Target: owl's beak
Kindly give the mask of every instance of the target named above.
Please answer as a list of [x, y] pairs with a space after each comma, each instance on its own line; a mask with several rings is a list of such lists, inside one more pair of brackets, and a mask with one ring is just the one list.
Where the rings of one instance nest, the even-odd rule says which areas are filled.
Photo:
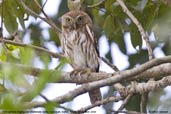
[[76, 29], [77, 28], [76, 23], [73, 23], [73, 28]]
[[75, 23], [74, 21], [72, 25], [74, 30], [75, 28], [76, 30], [77, 26], [76, 21]]
[[76, 29], [77, 27], [77, 25], [75, 21], [72, 23], [73, 29]]

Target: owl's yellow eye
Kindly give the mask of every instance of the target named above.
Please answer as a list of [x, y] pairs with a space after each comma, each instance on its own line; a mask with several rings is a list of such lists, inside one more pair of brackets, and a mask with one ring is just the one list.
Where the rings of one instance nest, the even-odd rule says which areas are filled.
[[78, 21], [84, 20], [83, 19], [83, 17], [81, 15], [79, 18], [78, 16]]
[[70, 18], [66, 18], [66, 21], [69, 22], [72, 20]]

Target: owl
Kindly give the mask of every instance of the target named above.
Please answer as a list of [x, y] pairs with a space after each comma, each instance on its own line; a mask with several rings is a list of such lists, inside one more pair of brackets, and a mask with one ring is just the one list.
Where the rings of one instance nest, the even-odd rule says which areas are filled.
[[[71, 67], [72, 66], [74, 70], [81, 69], [89, 69], [93, 72], [98, 72], [99, 70], [99, 53], [97, 47], [97, 40], [94, 36], [92, 29], [93, 23], [92, 25], [92, 21], [88, 14], [82, 11], [78, 10], [74, 10], [67, 13], [62, 16], [62, 23], [61, 21], [62, 26], [62, 30], [61, 39], [60, 37], [63, 52], [66, 57], [70, 59], [71, 63]], [[95, 89], [93, 90], [88, 92], [90, 99], [90, 100], [93, 105], [96, 101], [100, 101], [102, 98], [101, 94], [100, 89]]]

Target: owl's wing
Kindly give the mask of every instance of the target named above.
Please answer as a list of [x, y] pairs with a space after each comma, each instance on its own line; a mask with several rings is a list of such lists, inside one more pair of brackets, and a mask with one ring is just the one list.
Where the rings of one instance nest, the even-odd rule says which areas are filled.
[[98, 45], [97, 40], [94, 35], [94, 32], [92, 31], [92, 27], [91, 29], [87, 24], [86, 26], [86, 30], [88, 34], [91, 39], [91, 40], [93, 43], [95, 47], [97, 53], [100, 58], [99, 52], [99, 48]]

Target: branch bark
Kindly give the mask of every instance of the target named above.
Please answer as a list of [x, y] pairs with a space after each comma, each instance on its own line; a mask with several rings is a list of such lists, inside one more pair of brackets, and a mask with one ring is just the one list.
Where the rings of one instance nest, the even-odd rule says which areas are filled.
[[[163, 79], [158, 81], [154, 81], [153, 83], [147, 82], [149, 83], [137, 83], [136, 85], [128, 87], [127, 88], [125, 92], [128, 94], [138, 93], [142, 93], [155, 90], [156, 89], [165, 87], [169, 85], [171, 85], [171, 76], [167, 76], [169, 77], [164, 77]], [[62, 96], [56, 98], [51, 101], [53, 102], [60, 103], [64, 103], [64, 102], [72, 100], [73, 98], [79, 95], [88, 91], [89, 90], [91, 90], [91, 86], [93, 88], [95, 87], [93, 87], [95, 82], [92, 82], [88, 84], [84, 84], [80, 87]], [[29, 103], [25, 104], [25, 107], [29, 108], [38, 107], [44, 106], [47, 103], [45, 102], [31, 102], [33, 103]], [[106, 99], [104, 101], [100, 102], [100, 101], [93, 105], [85, 107], [79, 110], [83, 111], [87, 110], [95, 106], [100, 105], [106, 102], [111, 102]], [[116, 100], [114, 96], [111, 101], [117, 101], [117, 98]], [[122, 97], [118, 97], [118, 99], [122, 100]]]
[[[154, 59], [135, 68], [129, 70], [116, 72], [114, 73], [99, 72], [99, 73], [90, 72], [81, 74], [73, 75], [69, 73], [71, 72], [64, 72], [60, 73], [59, 71], [55, 70], [46, 70], [47, 73], [48, 71], [50, 78], [51, 76], [56, 77], [56, 80], [52, 81], [55, 83], [77, 83], [81, 84], [82, 83], [86, 83], [94, 81], [96, 81], [108, 78], [115, 78], [116, 82], [126, 82], [134, 80], [147, 80], [151, 78], [160, 79], [165, 76], [171, 75], [171, 56], [166, 56], [166, 57], [155, 59]], [[14, 67], [21, 70], [23, 73], [31, 75], [35, 77], [36, 77], [40, 76], [38, 75], [45, 71], [45, 69], [33, 68], [33, 67], [17, 64], [13, 64]], [[6, 65], [7, 66], [11, 66], [11, 64], [6, 62], [0, 62], [0, 68]]]
[[[52, 102], [63, 103], [69, 101], [73, 99], [77, 96], [84, 93], [97, 88], [109, 85], [109, 86], [119, 82], [124, 82], [131, 79], [132, 78], [133, 79], [139, 75], [146, 72], [151, 69], [155, 69], [160, 68], [161, 65], [163, 65], [163, 67], [170, 66], [169, 71], [171, 67], [171, 56], [166, 56], [166, 57], [155, 59], [152, 60], [137, 67], [138, 68], [129, 69], [131, 70], [120, 71], [116, 73], [106, 73], [102, 72], [96, 73], [91, 73], [79, 74], [79, 72], [77, 76], [73, 76], [69, 74], [71, 73], [63, 73], [60, 75], [59, 76], [60, 73], [56, 73], [59, 71], [53, 70], [48, 70], [49, 74], [49, 76], [56, 76], [57, 78], [58, 79], [53, 82], [67, 82], [74, 83], [87, 82], [91, 81], [92, 78], [90, 78], [94, 76], [94, 79], [96, 79], [96, 81], [84, 84], [76, 89], [69, 92], [52, 100]], [[135, 89], [133, 89], [133, 90], [128, 88], [126, 89], [128, 94], [130, 93], [137, 92], [141, 93], [150, 91], [155, 89], [158, 88], [164, 87], [170, 84], [171, 84], [171, 76], [168, 77], [158, 81], [151, 85], [148, 83], [136, 85], [135, 87], [130, 87]], [[42, 72], [44, 71], [43, 69], [33, 68], [31, 67], [27, 67], [23, 65], [15, 65], [14, 64], [15, 68], [19, 69], [25, 73], [37, 76]], [[47, 103], [39, 103], [35, 102], [27, 105], [29, 106], [27, 107], [33, 107], [42, 106]], [[10, 63], [0, 62], [0, 68], [4, 66], [4, 65], [8, 65], [11, 66], [11, 64]], [[99, 80], [99, 77], [104, 78], [104, 79]], [[160, 72], [160, 69], [158, 69], [158, 72]], [[166, 76], [166, 74], [164, 73], [162, 74]], [[57, 76], [54, 74], [58, 74]], [[159, 68], [158, 66], [159, 64]], [[80, 77], [81, 75], [81, 79]]]

